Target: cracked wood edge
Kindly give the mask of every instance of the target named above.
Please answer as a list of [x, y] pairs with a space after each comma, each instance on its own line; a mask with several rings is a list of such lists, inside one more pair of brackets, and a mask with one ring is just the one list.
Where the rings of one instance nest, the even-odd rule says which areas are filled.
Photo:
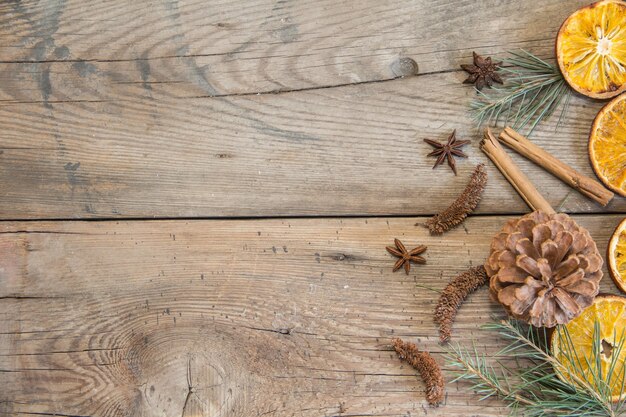
[[[423, 396], [424, 387], [414, 371], [396, 358], [389, 345], [393, 337], [403, 337], [434, 353], [440, 364], [444, 364], [432, 313], [440, 290], [458, 273], [486, 258], [490, 239], [510, 216], [474, 217], [444, 237], [431, 237], [424, 228], [413, 226], [424, 218], [312, 219], [226, 221], [1, 222], [1, 230], [22, 232], [0, 234], [0, 387], [0, 412], [7, 416], [24, 414], [102, 416], [213, 415], [233, 416], [406, 415], [502, 415], [506, 410], [498, 401], [482, 402], [462, 384], [449, 384], [444, 407], [428, 409]], [[467, 344], [478, 338], [477, 348], [491, 354], [501, 347], [496, 336], [478, 331], [479, 326], [502, 309], [491, 303], [485, 287], [472, 295], [462, 308], [454, 327], [453, 341]], [[394, 259], [384, 249], [397, 236], [408, 245], [427, 244], [427, 264], [414, 267], [410, 275], [390, 272]], [[591, 232], [603, 254], [612, 231], [623, 215], [587, 215], [574, 218]], [[603, 292], [617, 292], [606, 271], [601, 287]], [[72, 232], [64, 234], [27, 233], [48, 230]]]
[[[73, 100], [94, 100], [87, 94], [103, 87], [119, 90], [135, 85], [147, 91], [158, 88], [174, 91], [185, 96], [213, 96], [299, 90], [393, 79], [414, 73], [410, 59], [416, 62], [420, 72], [426, 74], [459, 69], [459, 63], [470, 61], [473, 49], [482, 54], [501, 54], [512, 48], [525, 48], [540, 56], [552, 56], [558, 27], [570, 13], [589, 1], [571, 0], [564, 6], [563, 0], [545, 0], [539, 10], [533, 3], [490, 0], [479, 3], [457, 0], [379, 2], [375, 0], [363, 0], [356, 8], [351, 1], [323, 0], [301, 1], [249, 0], [244, 7], [235, 2], [161, 0], [150, 4], [118, 0], [104, 3], [75, 0], [56, 0], [43, 3], [25, 1], [0, 4], [0, 55], [1, 99], [22, 102], [38, 99], [52, 103], [52, 94], [70, 94]], [[87, 85], [84, 90], [67, 88], [73, 84]]]

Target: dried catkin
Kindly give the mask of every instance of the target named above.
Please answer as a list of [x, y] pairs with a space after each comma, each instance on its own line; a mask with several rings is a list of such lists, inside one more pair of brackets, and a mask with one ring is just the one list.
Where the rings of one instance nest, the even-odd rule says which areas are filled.
[[444, 382], [443, 375], [439, 366], [433, 357], [427, 352], [419, 350], [414, 343], [405, 342], [398, 338], [393, 340], [393, 346], [400, 359], [404, 360], [418, 371], [426, 386], [426, 398], [430, 405], [436, 406], [444, 400]]
[[426, 221], [426, 226], [430, 231], [431, 234], [441, 234], [449, 230], [463, 222], [467, 216], [476, 208], [480, 201], [487, 182], [487, 173], [484, 164], [479, 164], [475, 169], [468, 184], [462, 194], [458, 197], [454, 203], [442, 212], [437, 214], [433, 217]]
[[435, 308], [434, 317], [435, 322], [440, 325], [440, 339], [442, 343], [448, 342], [451, 337], [452, 326], [458, 310], [461, 305], [468, 295], [487, 283], [488, 279], [485, 268], [482, 265], [477, 267], [473, 267], [454, 278], [446, 287], [443, 291]]

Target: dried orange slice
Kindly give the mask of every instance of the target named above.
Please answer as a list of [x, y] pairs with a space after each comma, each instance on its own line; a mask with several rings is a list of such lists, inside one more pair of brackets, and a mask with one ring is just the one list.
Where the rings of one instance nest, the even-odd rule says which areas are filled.
[[616, 402], [625, 397], [625, 388], [624, 382], [626, 351], [626, 298], [614, 295], [597, 296], [593, 304], [584, 310], [582, 314], [565, 325], [558, 326], [551, 336], [551, 353], [560, 364], [556, 367], [556, 371], [560, 378], [575, 385], [581, 385], [581, 381], [585, 381], [598, 391], [597, 380], [604, 381], [605, 387], [609, 389], [613, 401]]
[[609, 271], [615, 283], [620, 289], [621, 291], [626, 292], [626, 217], [616, 229], [609, 242], [607, 258]]
[[626, 90], [626, 3], [620, 0], [605, 0], [580, 8], [566, 19], [559, 31], [556, 42], [556, 54], [558, 63], [563, 76], [571, 87], [582, 94], [594, 98], [605, 99], [613, 97]]
[[592, 165], [597, 175], [607, 187], [621, 195], [626, 197], [626, 93], [614, 99], [605, 106], [597, 115], [592, 128], [589, 141], [589, 154]]

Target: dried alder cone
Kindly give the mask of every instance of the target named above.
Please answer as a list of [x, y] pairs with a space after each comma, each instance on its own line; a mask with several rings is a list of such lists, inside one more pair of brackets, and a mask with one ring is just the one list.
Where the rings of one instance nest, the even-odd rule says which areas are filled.
[[434, 313], [434, 320], [440, 327], [440, 342], [445, 343], [451, 339], [452, 326], [458, 310], [465, 299], [473, 292], [487, 283], [488, 279], [484, 266], [473, 267], [454, 278], [446, 287], [441, 294]]
[[537, 211], [518, 219], [510, 220], [494, 238], [491, 245], [491, 252], [485, 264], [485, 268], [490, 278], [490, 291], [493, 298], [501, 303], [510, 315], [538, 327], [553, 327], [559, 324], [565, 324], [581, 314], [584, 309], [591, 305], [599, 290], [599, 284], [603, 274], [601, 269], [603, 262], [595, 243], [587, 230], [577, 225], [575, 221], [565, 214], [548, 214]]
[[426, 221], [426, 226], [429, 230], [431, 234], [441, 234], [449, 230], [463, 222], [467, 216], [475, 209], [480, 201], [487, 182], [487, 173], [484, 164], [479, 164], [475, 169], [468, 184], [463, 192], [452, 205], [445, 210]]
[[414, 343], [405, 342], [398, 338], [393, 340], [393, 346], [400, 359], [404, 360], [419, 372], [422, 379], [426, 386], [426, 398], [430, 405], [436, 406], [442, 402], [444, 398], [444, 382], [443, 375], [439, 366], [435, 360], [428, 352], [420, 351]]

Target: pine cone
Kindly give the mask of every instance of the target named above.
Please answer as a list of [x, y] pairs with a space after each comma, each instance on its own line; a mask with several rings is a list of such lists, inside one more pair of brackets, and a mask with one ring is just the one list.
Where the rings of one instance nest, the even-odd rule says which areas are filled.
[[599, 283], [603, 275], [602, 270], [603, 260], [598, 251], [595, 243], [587, 230], [577, 225], [575, 221], [565, 214], [546, 214], [542, 212], [533, 212], [521, 218], [509, 221], [491, 243], [491, 252], [484, 266], [490, 279], [490, 290], [492, 297], [503, 305], [509, 314], [518, 319], [524, 320], [537, 327], [553, 327], [559, 324], [565, 324], [577, 316], [592, 303], [599, 290]]

